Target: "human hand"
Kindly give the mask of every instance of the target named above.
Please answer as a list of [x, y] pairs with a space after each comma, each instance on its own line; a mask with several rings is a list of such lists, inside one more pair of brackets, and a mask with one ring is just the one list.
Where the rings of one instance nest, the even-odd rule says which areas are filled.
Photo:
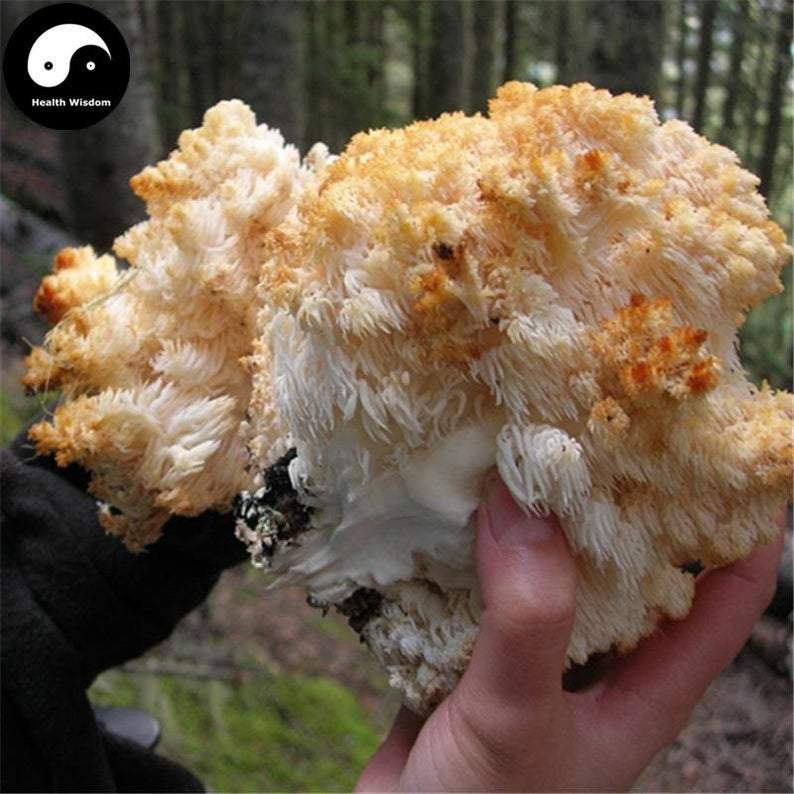
[[402, 707], [388, 736], [359, 779], [357, 791], [626, 791], [655, 755], [678, 734], [711, 681], [733, 660], [774, 593], [782, 542], [757, 549], [748, 559], [699, 575], [691, 613], [681, 622], [665, 622], [629, 656], [610, 660], [593, 684], [575, 693], [563, 690], [562, 673], [574, 616], [576, 570], [557, 519], [527, 518], [498, 479], [490, 487], [478, 514], [477, 563], [485, 608], [470, 665], [456, 688], [425, 722]]

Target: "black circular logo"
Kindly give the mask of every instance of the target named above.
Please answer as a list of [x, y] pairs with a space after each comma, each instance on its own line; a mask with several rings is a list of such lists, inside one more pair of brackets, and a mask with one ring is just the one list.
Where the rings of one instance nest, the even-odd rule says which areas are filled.
[[46, 127], [59, 130], [78, 129], [92, 125], [104, 118], [118, 105], [127, 88], [130, 71], [129, 51], [119, 29], [103, 14], [89, 7], [70, 3], [63, 3], [42, 8], [28, 16], [11, 35], [4, 54], [3, 71], [8, 92], [21, 111], [34, 121]]

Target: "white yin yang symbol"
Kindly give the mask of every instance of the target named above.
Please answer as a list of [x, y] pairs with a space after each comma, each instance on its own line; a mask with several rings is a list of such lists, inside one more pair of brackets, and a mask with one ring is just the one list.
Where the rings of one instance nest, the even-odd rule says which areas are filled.
[[[75, 52], [82, 47], [89, 45], [100, 47], [111, 57], [110, 51], [102, 38], [95, 32], [86, 26], [75, 24], [60, 24], [49, 29], [40, 35], [33, 44], [28, 55], [27, 68], [30, 78], [39, 86], [51, 88], [63, 82], [69, 74], [70, 62]], [[92, 60], [85, 64], [90, 72], [97, 66]]]

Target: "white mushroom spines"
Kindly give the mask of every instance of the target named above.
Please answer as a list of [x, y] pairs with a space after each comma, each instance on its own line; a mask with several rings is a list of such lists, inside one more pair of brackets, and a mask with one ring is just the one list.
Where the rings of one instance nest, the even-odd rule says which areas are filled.
[[[581, 581], [569, 661], [612, 647], [627, 650], [652, 629], [658, 614], [682, 617], [691, 603], [692, 577], [679, 569], [686, 562], [721, 565], [775, 537], [774, 514], [789, 493], [791, 472], [792, 396], [749, 386], [736, 356], [736, 330], [748, 308], [780, 288], [778, 273], [790, 254], [781, 230], [770, 220], [755, 178], [739, 167], [732, 151], [710, 144], [679, 121], [660, 124], [648, 99], [615, 97], [586, 85], [538, 90], [511, 82], [500, 89], [487, 118], [450, 114], [400, 130], [359, 133], [336, 161], [317, 149], [303, 167], [288, 155], [290, 179], [279, 178], [275, 153], [267, 160], [225, 140], [246, 124], [212, 122], [213, 132], [187, 133], [182, 147], [217, 162], [212, 173], [178, 159], [148, 179], [150, 211], [169, 218], [132, 231], [127, 238], [144, 247], [167, 234], [194, 267], [219, 260], [199, 300], [218, 327], [206, 335], [201, 360], [181, 348], [178, 328], [191, 305], [158, 306], [169, 341], [146, 351], [147, 372], [163, 372], [186, 402], [231, 398], [227, 423], [209, 434], [222, 445], [247, 444], [251, 476], [214, 450], [184, 458], [195, 479], [207, 473], [226, 485], [215, 506], [245, 486], [240, 532], [283, 582], [304, 583], [317, 603], [340, 605], [417, 710], [426, 709], [453, 686], [471, 652], [479, 611], [470, 522], [487, 472], [495, 466], [515, 498], [529, 510], [557, 512], [576, 556]], [[195, 480], [181, 479], [183, 502], [166, 501], [165, 470], [146, 481], [104, 441], [76, 460], [118, 474], [166, 511], [190, 513], [209, 506]], [[198, 226], [169, 210], [173, 197], [225, 207], [220, 221]], [[226, 168], [262, 187], [246, 191], [208, 176]], [[291, 489], [287, 499], [267, 474], [287, 460]], [[56, 427], [45, 448], [71, 451], [74, 438]], [[153, 283], [168, 276], [168, 260], [159, 254], [149, 261]], [[215, 107], [215, 119], [239, 119], [240, 104]], [[125, 386], [97, 361], [104, 389]], [[305, 510], [297, 528], [281, 520], [296, 504]], [[130, 324], [146, 338], [151, 314]], [[190, 374], [207, 368], [214, 391]], [[170, 416], [159, 425], [189, 436]], [[58, 365], [65, 353], [48, 353]]]

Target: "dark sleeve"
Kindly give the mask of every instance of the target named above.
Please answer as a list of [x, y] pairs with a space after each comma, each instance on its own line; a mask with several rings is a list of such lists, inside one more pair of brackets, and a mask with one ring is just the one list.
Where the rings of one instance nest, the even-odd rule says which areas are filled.
[[34, 601], [53, 623], [79, 659], [86, 687], [99, 672], [135, 657], [168, 637], [180, 619], [204, 600], [224, 569], [245, 559], [245, 547], [235, 538], [232, 514], [206, 513], [196, 518], [173, 518], [165, 525], [162, 539], [138, 554], [131, 554], [118, 539], [108, 536], [98, 523], [96, 501], [85, 492], [86, 475], [75, 466], [59, 471], [49, 458], [23, 458], [3, 449], [0, 460], [2, 528], [2, 559], [14, 564]]
[[[35, 774], [46, 777], [48, 790], [107, 790], [113, 774], [84, 691], [99, 672], [139, 655], [169, 635], [179, 620], [205, 599], [224, 569], [245, 559], [244, 546], [234, 537], [232, 516], [209, 513], [193, 519], [173, 518], [165, 527], [162, 539], [138, 556], [127, 551], [117, 539], [107, 536], [97, 521], [95, 500], [86, 493], [87, 475], [77, 467], [59, 470], [50, 459], [33, 457], [20, 438], [7, 450], [0, 451], [0, 544], [2, 559], [2, 643], [3, 739], [6, 747], [7, 714], [13, 717], [14, 735], [24, 736], [36, 758], [45, 760]], [[3, 780], [12, 757], [3, 753]], [[93, 764], [89, 778], [85, 763]]]

